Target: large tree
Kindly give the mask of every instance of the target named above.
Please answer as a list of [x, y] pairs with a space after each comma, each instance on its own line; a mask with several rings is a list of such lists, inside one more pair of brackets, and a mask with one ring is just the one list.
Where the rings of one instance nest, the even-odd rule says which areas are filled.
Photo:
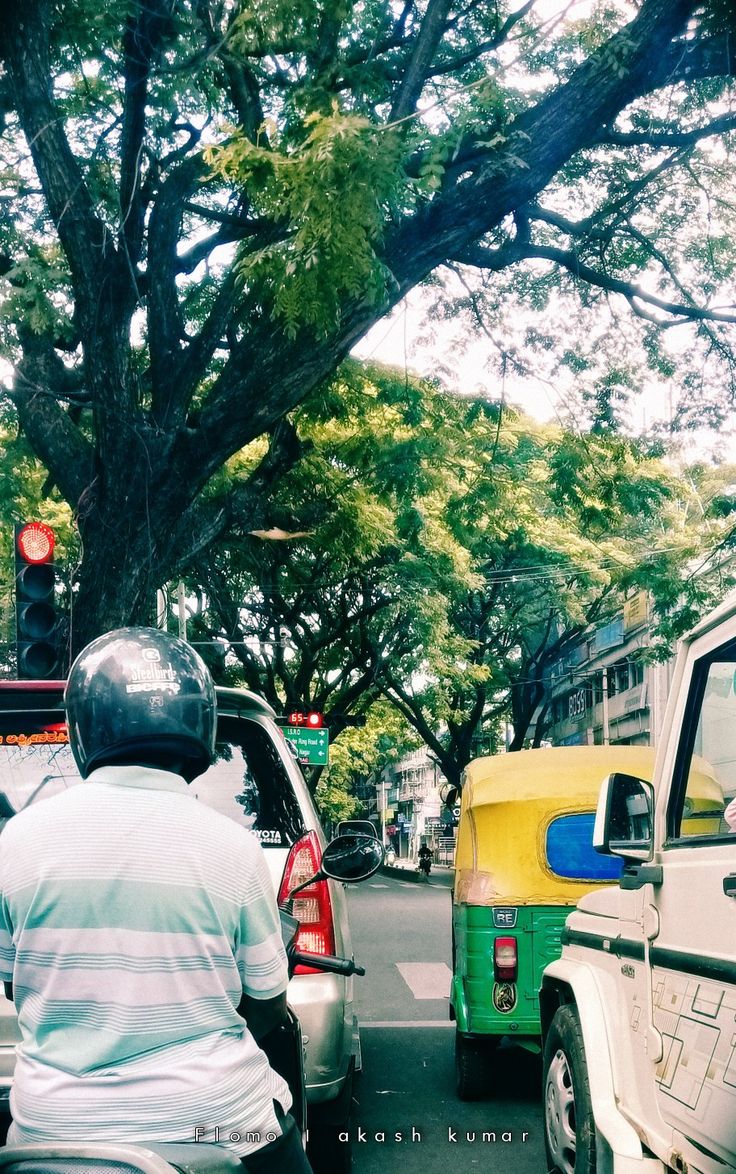
[[[688, 581], [692, 559], [723, 561], [717, 549], [734, 528], [727, 489], [734, 471], [697, 467], [677, 471], [640, 445], [609, 431], [580, 436], [471, 397], [454, 396], [397, 372], [350, 363], [320, 394], [308, 397], [294, 418], [309, 450], [295, 468], [283, 476], [270, 504], [277, 534], [293, 533], [293, 541], [232, 537], [196, 560], [189, 582], [202, 601], [191, 632], [196, 640], [217, 636], [221, 650], [230, 645], [232, 670], [282, 712], [305, 706], [328, 712], [331, 734], [340, 734], [346, 714], [365, 713], [380, 693], [389, 698], [430, 748], [448, 777], [456, 781], [467, 761], [511, 720], [514, 750], [525, 745], [534, 716], [545, 699], [550, 669], [590, 624], [618, 610], [627, 586], [649, 587], [672, 635], [684, 607], [688, 619], [703, 600], [703, 590], [718, 592], [719, 584]], [[243, 476], [245, 453], [229, 475]], [[298, 516], [309, 529], [294, 535]], [[536, 735], [544, 736], [544, 721], [537, 720]]]
[[[487, 272], [540, 260], [570, 273], [575, 281], [627, 298], [634, 309], [667, 325], [685, 320], [706, 323], [721, 354], [733, 310], [717, 308], [725, 244], [697, 260], [714, 275], [706, 291], [689, 288], [686, 249], [679, 256], [677, 230], [664, 241], [635, 222], [645, 192], [668, 194], [656, 181], [665, 170], [699, 193], [713, 157], [698, 144], [726, 134], [736, 122], [721, 100], [732, 70], [729, 4], [691, 0], [613, 0], [575, 24], [536, 1], [499, 2], [300, 0], [133, 0], [122, 7], [107, 0], [4, 0], [0, 5], [3, 219], [0, 225], [0, 264], [8, 289], [3, 312], [5, 351], [15, 368], [11, 394], [21, 426], [75, 515], [83, 543], [73, 630], [79, 643], [110, 626], [148, 616], [154, 590], [230, 529], [263, 527], [268, 489], [300, 452], [298, 439], [283, 417], [337, 367], [350, 348], [389, 307], [446, 261]], [[264, 434], [271, 442], [258, 467], [235, 485], [217, 478], [231, 456]], [[617, 151], [617, 179], [607, 183], [606, 160]]]
[[[471, 552], [452, 528], [452, 488], [455, 467], [473, 469], [467, 485], [489, 464], [494, 474], [492, 441], [498, 430], [499, 409], [484, 404], [484, 429], [473, 429], [476, 404], [394, 370], [347, 361], [333, 380], [307, 399], [293, 418], [307, 451], [293, 469], [283, 475], [269, 500], [270, 535], [232, 535], [194, 559], [186, 584], [199, 601], [190, 630], [200, 639], [215, 639], [222, 653], [228, 648], [230, 673], [267, 698], [279, 713], [306, 707], [329, 713], [331, 737], [340, 734], [349, 715], [363, 714], [380, 693], [377, 682], [384, 663], [422, 656], [422, 649], [442, 641], [449, 653], [454, 644], [446, 622], [448, 599], [468, 589], [475, 580]], [[245, 453], [227, 469], [234, 480], [243, 477], [259, 456]]]

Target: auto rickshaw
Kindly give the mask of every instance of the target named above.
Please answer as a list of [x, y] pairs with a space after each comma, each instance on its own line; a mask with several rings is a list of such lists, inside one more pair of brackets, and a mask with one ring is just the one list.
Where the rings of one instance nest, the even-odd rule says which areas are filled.
[[[614, 772], [651, 780], [654, 767], [654, 748], [616, 745], [545, 748], [478, 758], [464, 772], [456, 854], [453, 900], [453, 971], [449, 1013], [456, 1022], [456, 1076], [458, 1096], [468, 1101], [488, 1095], [493, 1071], [499, 1067], [495, 1047], [507, 1036], [538, 1052], [541, 1029], [538, 996], [543, 969], [561, 953], [561, 932], [569, 910], [589, 891], [618, 881], [622, 860], [597, 854], [591, 845], [596, 803], [603, 778]], [[682, 830], [692, 821], [694, 834], [720, 830], [724, 796], [707, 763], [694, 758], [689, 793], [693, 800]]]

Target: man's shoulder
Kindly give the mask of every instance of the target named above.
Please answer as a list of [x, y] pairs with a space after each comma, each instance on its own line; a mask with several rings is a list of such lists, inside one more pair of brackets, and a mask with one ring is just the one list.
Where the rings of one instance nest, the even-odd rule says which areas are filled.
[[60, 818], [65, 811], [70, 811], [78, 807], [80, 802], [84, 802], [83, 788], [82, 784], [76, 784], [55, 795], [43, 798], [18, 812], [9, 820], [3, 833], [10, 829], [17, 829], [22, 830]]

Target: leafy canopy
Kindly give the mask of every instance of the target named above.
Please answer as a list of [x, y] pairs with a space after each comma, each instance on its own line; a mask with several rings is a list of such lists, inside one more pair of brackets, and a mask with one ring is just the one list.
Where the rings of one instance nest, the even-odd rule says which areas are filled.
[[[683, 387], [682, 411], [723, 411], [733, 391], [733, 219], [731, 15], [723, 0], [597, 0], [578, 11], [560, 0], [456, 5], [449, 0], [349, 0], [222, 2], [218, 0], [29, 0], [5, 6], [0, 24], [0, 199], [8, 213], [0, 218], [0, 349], [14, 370], [8, 395], [26, 438], [77, 518], [82, 540], [74, 632], [80, 642], [111, 626], [148, 617], [156, 588], [232, 533], [268, 528], [270, 492], [299, 457], [299, 440], [285, 420], [303, 399], [331, 378], [354, 343], [413, 286], [452, 277], [460, 294], [441, 310], [493, 335], [503, 368], [519, 367], [584, 390], [592, 421], [603, 430], [615, 424], [623, 396], [649, 378]], [[260, 462], [236, 481], [220, 476], [229, 461], [264, 436]], [[441, 542], [441, 496], [425, 499], [414, 521]]]

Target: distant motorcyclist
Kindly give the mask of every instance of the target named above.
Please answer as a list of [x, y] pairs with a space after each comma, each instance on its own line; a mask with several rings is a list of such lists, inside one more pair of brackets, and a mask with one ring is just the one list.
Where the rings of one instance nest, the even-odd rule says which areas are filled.
[[288, 974], [275, 900], [263, 851], [252, 834], [191, 796], [187, 784], [206, 770], [214, 757], [216, 712], [214, 687], [206, 666], [191, 646], [157, 629], [126, 628], [93, 640], [72, 665], [65, 696], [70, 744], [84, 783], [34, 805], [9, 820], [0, 839], [0, 974], [17, 1005], [21, 1035], [11, 1099], [10, 1144], [51, 1141], [128, 1142], [219, 1142], [239, 1155], [247, 1171], [309, 1172], [285, 1081], [273, 1070], [256, 1042], [285, 1019]]
[[430, 873], [432, 860], [432, 851], [426, 843], [422, 843], [418, 853], [418, 870], [428, 877]]

